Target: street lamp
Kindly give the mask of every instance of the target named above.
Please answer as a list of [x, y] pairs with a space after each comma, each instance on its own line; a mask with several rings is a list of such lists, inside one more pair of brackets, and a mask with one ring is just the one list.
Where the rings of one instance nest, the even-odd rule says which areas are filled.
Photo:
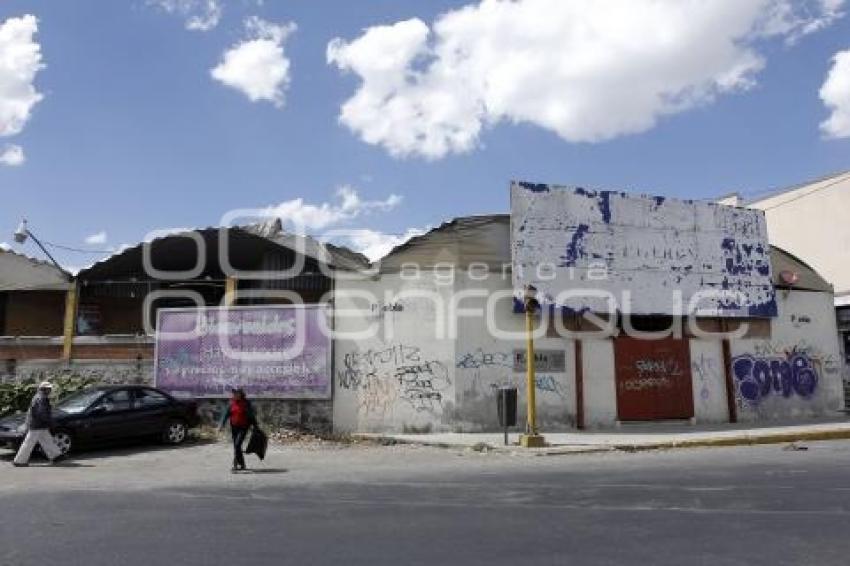
[[42, 251], [60, 271], [64, 271], [52, 255], [47, 250], [33, 233], [28, 228], [26, 219], [23, 219], [16, 230], [13, 235], [15, 243], [23, 244], [29, 236], [32, 239]]
[[527, 416], [526, 433], [520, 436], [520, 445], [527, 448], [545, 447], [545, 440], [543, 436], [538, 434], [536, 420], [536, 399], [535, 358], [533, 338], [534, 326], [534, 314], [540, 305], [537, 299], [537, 289], [532, 285], [526, 285], [523, 293], [526, 321], [526, 378]]

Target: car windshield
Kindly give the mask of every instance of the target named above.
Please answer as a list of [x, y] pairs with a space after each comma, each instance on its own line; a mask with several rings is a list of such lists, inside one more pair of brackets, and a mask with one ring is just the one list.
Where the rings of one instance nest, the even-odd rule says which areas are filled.
[[88, 390], [76, 393], [64, 399], [57, 404], [56, 408], [68, 414], [79, 414], [86, 410], [97, 398], [101, 396], [103, 392], [99, 390]]

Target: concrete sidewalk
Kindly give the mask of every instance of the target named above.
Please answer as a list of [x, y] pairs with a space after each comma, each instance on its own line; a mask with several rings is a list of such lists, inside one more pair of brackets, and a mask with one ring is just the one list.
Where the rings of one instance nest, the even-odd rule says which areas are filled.
[[523, 449], [518, 446], [519, 432], [510, 432], [509, 445], [505, 446], [503, 433], [444, 433], [422, 434], [365, 433], [354, 435], [387, 443], [401, 443], [450, 448], [464, 448], [486, 451], [490, 450], [542, 454], [564, 454], [622, 450], [627, 451], [706, 446], [728, 446], [752, 444], [786, 443], [804, 441], [839, 439], [850, 439], [850, 420], [843, 418], [782, 425], [765, 426], [753, 424], [695, 425], [680, 423], [645, 423], [625, 424], [614, 430], [543, 433], [548, 446], [537, 449]]

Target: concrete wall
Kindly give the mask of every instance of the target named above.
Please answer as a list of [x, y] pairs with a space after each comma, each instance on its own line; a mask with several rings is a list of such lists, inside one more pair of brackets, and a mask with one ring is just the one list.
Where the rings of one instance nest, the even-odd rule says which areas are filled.
[[803, 259], [835, 287], [836, 298], [843, 304], [850, 304], [850, 223], [848, 219], [850, 208], [850, 174], [844, 174], [811, 183], [794, 190], [748, 204], [748, 206], [765, 211], [770, 242]]
[[374, 281], [338, 281], [335, 302], [335, 327], [339, 337], [335, 342], [334, 424], [336, 429], [345, 431], [388, 430], [445, 430], [449, 428], [455, 401], [454, 341], [445, 337], [445, 306], [450, 299], [454, 285], [433, 274], [411, 279], [396, 273]]
[[590, 428], [606, 427], [613, 426], [617, 420], [616, 388], [615, 379], [614, 348], [612, 339], [588, 339], [583, 341], [583, 356], [585, 423]]
[[[513, 312], [510, 281], [495, 271], [482, 278], [480, 272], [458, 270], [451, 282], [424, 270], [418, 279], [390, 273], [376, 280], [338, 283], [336, 329], [344, 334], [335, 342], [334, 426], [338, 431], [473, 431], [498, 430], [497, 387], [509, 384], [518, 388], [520, 428], [525, 419], [525, 372], [515, 371], [514, 353], [525, 349], [524, 315]], [[752, 400], [752, 380], [764, 385], [765, 379], [742, 374], [744, 361], [737, 361], [740, 375], [734, 381], [739, 418], [744, 421], [777, 420], [829, 415], [842, 406], [841, 368], [831, 294], [799, 291], [777, 293], [779, 316], [751, 337], [732, 341], [734, 360], [763, 359], [784, 371], [782, 364], [798, 363], [787, 387], [770, 385], [770, 391]], [[550, 331], [535, 338], [536, 351], [563, 352], [565, 362], [561, 371], [537, 371], [538, 422], [543, 430], [571, 430], [576, 424], [575, 338], [559, 337]], [[589, 428], [613, 427], [618, 420], [613, 339], [581, 334], [583, 356], [584, 423]], [[729, 421], [721, 340], [689, 338], [695, 422], [722, 423]], [[357, 330], [365, 331], [372, 327], [366, 337], [344, 335]], [[351, 297], [348, 293], [368, 293], [373, 297]], [[492, 314], [490, 324], [479, 313], [488, 311]], [[491, 299], [501, 292], [502, 300]]]
[[689, 343], [691, 362], [691, 373], [693, 388], [694, 410], [694, 418], [697, 423], [724, 423], [729, 422], [729, 412], [727, 403], [725, 375], [721, 340], [691, 339]]
[[813, 417], [833, 414], [843, 407], [843, 395], [840, 352], [836, 337], [836, 329], [832, 297], [826, 293], [803, 292], [779, 292], [777, 297], [779, 305], [779, 316], [773, 321], [770, 339], [746, 339], [734, 341], [732, 345], [733, 369], [739, 418], [744, 421]]
[[[475, 272], [458, 271], [456, 284], [457, 310], [460, 315], [455, 350], [455, 381], [456, 401], [451, 425], [454, 430], [470, 431], [491, 430], [498, 428], [497, 390], [501, 385], [515, 386], [518, 391], [518, 421], [520, 425], [526, 421], [527, 385], [526, 373], [523, 369], [515, 370], [514, 352], [526, 350], [525, 314], [513, 312], [513, 298], [508, 292], [511, 284], [501, 273], [491, 272], [485, 279]], [[549, 351], [562, 353], [564, 357], [563, 369], [536, 371], [537, 423], [546, 430], [563, 430], [575, 427], [575, 352], [573, 343], [558, 337], [549, 337], [543, 332], [534, 339], [537, 352]], [[493, 331], [488, 331], [486, 320], [471, 314], [477, 311], [486, 313], [488, 297], [504, 291], [502, 298], [491, 303]]]

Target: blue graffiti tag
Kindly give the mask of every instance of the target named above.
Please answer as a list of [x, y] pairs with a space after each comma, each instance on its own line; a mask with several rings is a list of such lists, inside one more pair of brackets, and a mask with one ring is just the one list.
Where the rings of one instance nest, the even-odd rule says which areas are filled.
[[793, 351], [784, 357], [755, 357], [749, 354], [736, 357], [732, 363], [733, 373], [738, 383], [738, 390], [742, 399], [755, 405], [773, 392], [787, 399], [795, 394], [804, 399], [808, 399], [815, 393], [819, 379], [817, 368], [807, 354]]

